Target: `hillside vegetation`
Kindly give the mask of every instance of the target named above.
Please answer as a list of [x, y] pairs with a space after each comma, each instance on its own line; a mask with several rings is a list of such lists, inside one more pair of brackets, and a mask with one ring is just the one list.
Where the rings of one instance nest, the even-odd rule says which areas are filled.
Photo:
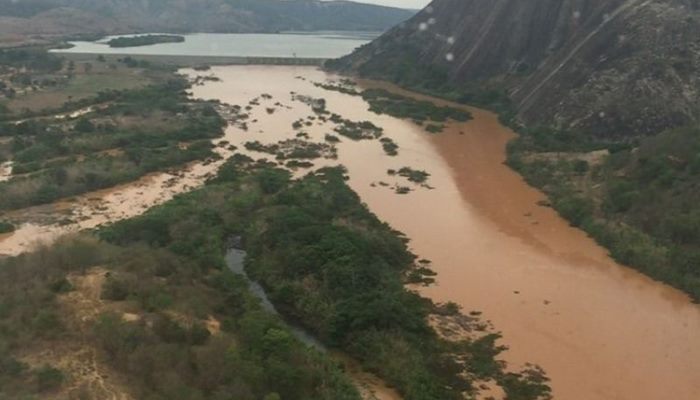
[[[557, 134], [525, 135], [511, 144], [509, 163], [522, 173], [531, 184], [541, 188], [550, 196], [553, 206], [573, 224], [585, 230], [611, 251], [612, 256], [622, 263], [632, 266], [655, 278], [669, 283], [687, 292], [696, 299], [700, 299], [700, 204], [697, 200], [700, 196], [700, 127], [695, 126], [670, 130], [640, 141], [633, 146], [612, 146], [608, 144], [582, 143], [576, 140], [567, 141], [565, 147], [552, 145], [550, 135]], [[604, 150], [591, 153], [595, 147]]]
[[268, 0], [203, 0], [193, 1], [159, 0], [142, 1], [138, 0], [24, 0], [19, 2], [12, 0], [0, 0], [0, 45], [4, 36], [23, 35], [29, 36], [36, 35], [103, 34], [145, 32], [166, 32], [177, 33], [200, 32], [218, 32], [222, 33], [335, 30], [356, 31], [383, 31], [409, 18], [414, 13], [408, 10], [344, 1], [296, 0], [290, 1]]

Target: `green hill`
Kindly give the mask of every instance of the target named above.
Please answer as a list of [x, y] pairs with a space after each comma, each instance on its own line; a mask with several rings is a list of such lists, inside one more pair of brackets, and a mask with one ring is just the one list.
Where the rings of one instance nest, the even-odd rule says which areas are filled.
[[158, 0], [141, 1], [133, 0], [31, 0], [19, 2], [11, 0], [0, 0], [0, 36], [21, 35], [39, 35], [99, 33], [168, 32], [178, 33], [197, 32], [212, 32], [225, 33], [332, 30], [359, 31], [383, 31], [411, 17], [414, 12], [410, 10], [343, 1], [297, 0], [290, 1], [272, 0], [204, 0], [192, 1]]

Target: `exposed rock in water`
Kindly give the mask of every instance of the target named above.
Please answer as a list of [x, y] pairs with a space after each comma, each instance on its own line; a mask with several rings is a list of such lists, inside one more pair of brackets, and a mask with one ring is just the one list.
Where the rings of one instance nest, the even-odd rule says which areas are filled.
[[697, 121], [700, 111], [700, 0], [436, 0], [418, 15], [347, 57], [329, 64], [334, 68], [357, 72], [365, 76], [391, 80], [407, 86], [450, 94], [467, 102], [486, 104], [497, 100], [499, 92], [506, 93], [513, 103], [521, 120], [529, 125], [542, 124], [612, 138], [657, 133], [664, 129]]

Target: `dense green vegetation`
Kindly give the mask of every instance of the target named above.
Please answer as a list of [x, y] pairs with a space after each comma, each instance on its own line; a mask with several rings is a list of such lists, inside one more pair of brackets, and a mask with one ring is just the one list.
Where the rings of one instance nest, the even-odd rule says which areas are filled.
[[42, 48], [20, 48], [18, 49], [6, 49], [0, 50], [0, 68], [5, 68], [9, 67], [20, 68], [41, 73], [55, 72], [61, 69], [63, 64], [62, 60], [58, 57], [47, 52]]
[[440, 342], [425, 322], [431, 304], [404, 289], [401, 277], [414, 260], [402, 240], [368, 214], [354, 194], [344, 185], [341, 171], [329, 169], [317, 177], [307, 179], [279, 193], [270, 205], [253, 223], [246, 237], [250, 260], [248, 267], [251, 274], [268, 288], [270, 296], [282, 311], [314, 332], [325, 342], [344, 349], [399, 388], [408, 399], [430, 398], [441, 399], [457, 398], [454, 393], [469, 389], [469, 383], [454, 376], [443, 375], [433, 365], [454, 371], [460, 368], [451, 358], [447, 345]]
[[355, 96], [361, 96], [370, 106], [370, 111], [379, 114], [387, 114], [398, 118], [409, 119], [421, 125], [427, 123], [426, 130], [431, 133], [442, 132], [445, 126], [434, 122], [443, 123], [451, 119], [464, 122], [473, 118], [468, 111], [448, 106], [439, 106], [429, 101], [418, 100], [391, 92], [384, 89], [369, 89], [359, 92], [351, 81], [342, 81], [338, 83], [316, 83], [315, 85], [326, 90], [335, 91]]
[[421, 184], [426, 182], [430, 176], [430, 174], [426, 172], [421, 170], [417, 170], [409, 167], [403, 167], [397, 171], [393, 170], [389, 170], [388, 173], [390, 175], [398, 175], [404, 177], [411, 182]]
[[439, 338], [427, 323], [427, 317], [438, 308], [403, 287], [409, 275], [421, 274], [426, 268], [417, 266], [402, 237], [374, 217], [346, 185], [343, 170], [325, 169], [297, 181], [290, 181], [290, 174], [282, 170], [256, 167], [246, 157], [236, 157], [225, 165], [218, 177], [202, 190], [183, 196], [138, 218], [122, 222], [104, 230], [101, 235], [104, 239], [122, 246], [143, 242], [155, 247], [163, 247], [207, 265], [222, 265], [225, 238], [230, 235], [243, 234], [247, 257], [246, 271], [266, 288], [271, 299], [285, 316], [308, 329], [329, 346], [339, 348], [360, 360], [363, 365], [397, 387], [407, 399], [459, 399], [462, 391], [474, 391], [473, 381], [491, 376], [508, 387], [514, 399], [534, 399], [549, 393], [542, 381], [522, 375], [503, 373], [502, 365], [492, 358], [502, 350], [494, 345], [494, 338], [452, 343]]
[[389, 81], [408, 89], [460, 103], [489, 108], [499, 113], [504, 121], [510, 122], [514, 120], [515, 114], [512, 104], [502, 84], [498, 82], [486, 82], [457, 84], [449, 79], [447, 68], [434, 64], [426, 63], [421, 61], [422, 49], [431, 44], [426, 39], [419, 36], [409, 41], [394, 44], [383, 50], [381, 57], [373, 57], [367, 60], [355, 71], [352, 55], [325, 62], [325, 67], [330, 70], [337, 71], [351, 71], [365, 78]]
[[452, 107], [444, 106], [438, 106], [429, 101], [423, 101], [396, 94], [383, 89], [367, 89], [361, 93], [362, 98], [370, 104], [370, 111], [380, 114], [388, 114], [398, 118], [409, 119], [421, 124], [427, 121], [441, 122], [445, 122], [450, 119], [463, 122], [472, 119], [471, 115], [466, 111]]
[[[102, 398], [100, 387], [81, 379], [80, 366], [85, 362], [73, 348], [97, 352], [100, 367], [108, 384], [117, 385], [112, 389], [140, 399], [234, 399], [359, 400], [359, 395], [334, 362], [297, 341], [278, 318], [265, 312], [248, 290], [247, 283], [221, 266], [223, 262], [212, 253], [213, 260], [183, 255], [182, 249], [153, 247], [142, 244], [120, 247], [100, 242], [90, 237], [63, 239], [51, 248], [41, 248], [37, 252], [0, 262], [0, 398]], [[72, 298], [89, 294], [85, 276], [103, 280], [100, 300], [93, 298], [86, 309]], [[206, 323], [211, 317], [221, 321], [220, 332], [207, 327]], [[47, 345], [53, 348], [52, 355], [33, 361]], [[121, 315], [125, 310], [139, 318], [128, 320]]]
[[443, 131], [445, 127], [444, 125], [440, 124], [428, 124], [425, 126], [425, 130], [429, 133], [439, 133]]
[[337, 133], [352, 140], [371, 140], [380, 138], [383, 134], [383, 128], [379, 127], [368, 121], [360, 121], [360, 122], [343, 119], [340, 115], [332, 114], [330, 118], [331, 121], [337, 124], [335, 131]]
[[325, 137], [325, 141], [329, 143], [335, 144], [340, 142], [340, 140], [337, 136], [330, 134], [326, 134]]
[[382, 147], [386, 154], [390, 156], [397, 156], [399, 147], [392, 139], [387, 137], [384, 137], [380, 139], [380, 141], [382, 143]]
[[247, 150], [274, 155], [277, 160], [307, 160], [319, 158], [337, 158], [337, 151], [335, 147], [327, 143], [316, 143], [298, 139], [289, 139], [270, 144], [264, 144], [258, 141], [245, 142], [244, 146]]
[[211, 104], [190, 101], [184, 91], [188, 83], [180, 78], [173, 78], [161, 83], [131, 90], [102, 92], [90, 102], [101, 105], [99, 113], [89, 113], [75, 120], [34, 119], [18, 123], [6, 123], [0, 129], [1, 135], [13, 138], [7, 150], [14, 163], [13, 172], [17, 177], [0, 184], [0, 209], [10, 209], [51, 202], [57, 199], [112, 186], [132, 180], [151, 172], [214, 156], [210, 140], [221, 135], [224, 122]]
[[152, 45], [162, 43], [181, 43], [185, 41], [185, 37], [178, 35], [137, 35], [139, 36], [126, 37], [122, 37], [111, 39], [107, 43], [110, 47], [115, 48], [134, 47]]
[[313, 84], [316, 86], [325, 89], [325, 90], [334, 91], [350, 95], [357, 96], [361, 94], [360, 92], [356, 90], [354, 82], [346, 79], [339, 82], [329, 82], [323, 83], [317, 82]]

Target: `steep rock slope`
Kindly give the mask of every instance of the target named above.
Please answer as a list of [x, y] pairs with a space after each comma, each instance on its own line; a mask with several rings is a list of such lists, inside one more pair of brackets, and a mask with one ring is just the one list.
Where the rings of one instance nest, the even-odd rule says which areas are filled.
[[696, 120], [700, 114], [700, 94], [698, 78], [700, 65], [700, 0], [437, 0], [406, 23], [400, 25], [374, 42], [335, 64], [338, 68], [357, 71], [368, 76], [389, 79], [410, 85], [445, 91], [478, 87], [505, 90], [517, 109], [522, 120], [531, 125], [545, 125], [610, 138], [656, 133], [668, 127], [683, 125]]

